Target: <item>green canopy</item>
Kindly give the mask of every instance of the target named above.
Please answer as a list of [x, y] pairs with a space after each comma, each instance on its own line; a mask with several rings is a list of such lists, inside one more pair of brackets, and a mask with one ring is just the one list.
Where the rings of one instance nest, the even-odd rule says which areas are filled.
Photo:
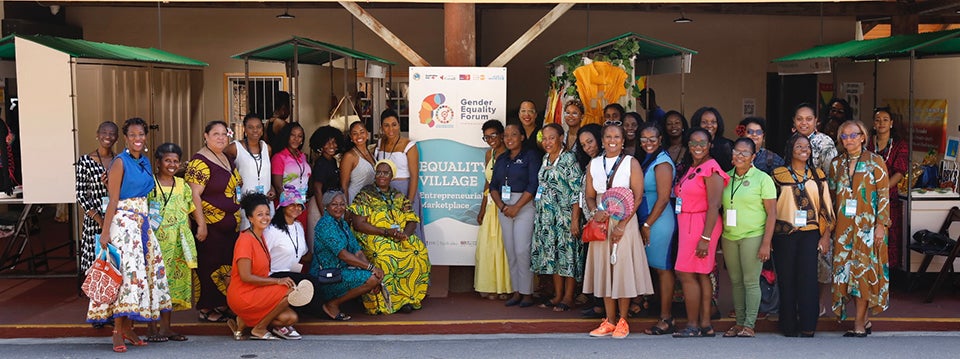
[[936, 55], [960, 54], [960, 29], [951, 30], [918, 34], [898, 35], [885, 38], [866, 40], [857, 40], [834, 44], [817, 46], [809, 49], [775, 59], [772, 62], [782, 62], [829, 58], [847, 58], [855, 60], [863, 60], [884, 58], [909, 57], [912, 50], [917, 57]]
[[246, 59], [264, 61], [288, 62], [294, 60], [294, 49], [296, 49], [297, 63], [304, 64], [323, 65], [329, 62], [345, 58], [374, 61], [389, 65], [395, 65], [395, 63], [381, 58], [344, 47], [301, 37], [295, 36], [288, 40], [265, 46], [232, 56], [232, 58], [242, 60]]
[[551, 64], [558, 61], [562, 58], [578, 54], [598, 51], [613, 45], [618, 41], [629, 38], [638, 40], [640, 48], [636, 55], [638, 60], [645, 60], [679, 56], [686, 54], [697, 54], [696, 51], [672, 44], [660, 40], [637, 34], [632, 32], [629, 32], [621, 35], [581, 49], [572, 51], [558, 56], [550, 60], [547, 64]]
[[152, 48], [143, 48], [74, 39], [70, 39], [43, 35], [10, 35], [0, 39], [0, 59], [15, 60], [15, 37], [26, 39], [67, 54], [73, 57], [80, 58], [129, 61], [148, 62], [176, 65], [195, 66], [208, 66], [207, 63], [158, 49]]

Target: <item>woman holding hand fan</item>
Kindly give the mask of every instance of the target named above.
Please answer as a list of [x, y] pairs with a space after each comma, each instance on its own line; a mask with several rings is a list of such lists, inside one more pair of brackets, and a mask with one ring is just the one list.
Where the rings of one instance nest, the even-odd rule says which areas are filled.
[[599, 337], [611, 335], [616, 339], [625, 338], [629, 333], [627, 318], [631, 298], [654, 293], [643, 242], [639, 232], [639, 226], [635, 215], [643, 193], [643, 174], [639, 162], [632, 157], [623, 153], [624, 129], [615, 125], [606, 125], [603, 130], [603, 155], [591, 160], [587, 169], [585, 192], [586, 206], [585, 211], [594, 213], [591, 220], [606, 224], [606, 240], [589, 243], [584, 279], [583, 292], [603, 298], [606, 316], [598, 328], [590, 332], [591, 336]]

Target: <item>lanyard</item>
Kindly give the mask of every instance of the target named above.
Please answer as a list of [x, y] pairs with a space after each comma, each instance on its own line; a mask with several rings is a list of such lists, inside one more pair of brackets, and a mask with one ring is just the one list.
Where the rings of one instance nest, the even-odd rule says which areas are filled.
[[846, 170], [848, 174], [848, 188], [853, 190], [853, 186], [854, 176], [856, 169], [860, 164], [863, 153], [861, 152], [858, 156], [856, 163], [851, 171], [849, 164], [850, 158], [848, 153], [846, 157], [844, 163], [846, 167]]
[[268, 264], [268, 268], [272, 268], [272, 260], [270, 256], [269, 251], [266, 245], [263, 240], [259, 237], [255, 233], [252, 228], [249, 231], [255, 238], [260, 246], [263, 250], [266, 255]]
[[299, 184], [303, 185], [303, 178], [305, 170], [305, 163], [300, 162], [303, 155], [303, 153], [298, 151], [298, 155], [296, 157], [290, 149], [286, 149], [290, 155], [294, 160], [299, 170], [299, 174], [298, 178]]
[[547, 166], [544, 167], [547, 169], [553, 169], [558, 163], [562, 154], [562, 152], [561, 152], [557, 154], [557, 157], [552, 164], [549, 161], [549, 153], [547, 156]]
[[[254, 154], [250, 152], [250, 147], [247, 138], [244, 138], [244, 142], [245, 148], [254, 160], [256, 165], [257, 171], [258, 185], [261, 181], [260, 179], [261, 177], [262, 164], [263, 162], [262, 153]], [[261, 153], [263, 148], [261, 147]]]
[[621, 153], [617, 158], [612, 167], [608, 170], [607, 171], [606, 156], [602, 157], [603, 167], [604, 171], [606, 172], [606, 176], [608, 179], [612, 176], [624, 157], [625, 156]]
[[739, 185], [734, 185], [736, 181], [737, 176], [735, 171], [734, 170], [734, 175], [732, 179], [731, 180], [731, 190], [730, 197], [729, 202], [730, 200], [730, 206], [733, 207], [733, 199], [737, 190], [742, 186], [745, 181], [744, 177], [746, 177], [747, 173], [740, 177], [741, 178], [740, 183]]
[[[214, 152], [206, 145], [204, 145], [204, 146], [214, 157], [219, 164], [223, 166], [224, 170], [228, 172], [230, 174], [231, 180], [234, 178], [234, 173], [233, 168], [230, 164], [228, 160], [227, 164], [220, 160], [219, 156]], [[239, 200], [239, 198], [236, 199]]]
[[300, 256], [299, 251], [299, 241], [295, 240], [294, 236], [291, 236], [289, 227], [293, 227], [295, 231], [297, 239], [300, 235], [296, 225], [289, 225], [288, 223], [288, 230], [285, 232], [288, 237], [295, 250], [295, 256]]
[[161, 194], [161, 198], [163, 199], [163, 205], [161, 208], [161, 214], [165, 208], [167, 204], [172, 197], [173, 193], [175, 192], [176, 180], [174, 179], [169, 195], [164, 192], [163, 187], [158, 178], [155, 177], [156, 184]]
[[787, 168], [794, 181], [797, 185], [800, 192], [805, 191], [805, 184], [808, 180], [808, 174], [809, 168], [805, 164], [804, 172], [803, 181], [801, 182], [791, 166], [787, 166]]

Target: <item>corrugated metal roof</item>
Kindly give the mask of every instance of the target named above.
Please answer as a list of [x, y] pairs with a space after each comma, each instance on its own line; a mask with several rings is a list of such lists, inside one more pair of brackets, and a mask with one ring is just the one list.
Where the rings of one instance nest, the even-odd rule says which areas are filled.
[[915, 51], [918, 56], [957, 54], [960, 53], [960, 42], [956, 38], [960, 37], [960, 29], [917, 34], [901, 35], [878, 39], [854, 41], [818, 46], [772, 60], [776, 62], [796, 61], [823, 58], [848, 58], [858, 60], [881, 58], [903, 57], [909, 56], [911, 51]]
[[14, 37], [20, 37], [68, 54], [73, 57], [82, 58], [129, 61], [146, 62], [190, 66], [209, 66], [204, 62], [155, 48], [144, 48], [75, 39], [71, 39], [42, 35], [10, 35], [0, 39], [0, 59], [15, 60], [16, 56], [14, 42]]
[[638, 60], [654, 59], [668, 57], [679, 56], [682, 54], [697, 54], [696, 51], [676, 45], [660, 40], [630, 32], [618, 36], [587, 47], [569, 52], [555, 57], [546, 63], [550, 64], [556, 62], [562, 58], [568, 56], [596, 51], [612, 45], [621, 40], [631, 38], [638, 40], [640, 47], [637, 57]]
[[247, 58], [252, 60], [284, 62], [292, 61], [294, 57], [294, 49], [296, 49], [298, 63], [320, 65], [346, 57], [362, 60], [369, 60], [395, 66], [394, 62], [375, 56], [341, 46], [296, 36], [291, 39], [268, 45], [232, 56], [232, 58], [241, 60]]

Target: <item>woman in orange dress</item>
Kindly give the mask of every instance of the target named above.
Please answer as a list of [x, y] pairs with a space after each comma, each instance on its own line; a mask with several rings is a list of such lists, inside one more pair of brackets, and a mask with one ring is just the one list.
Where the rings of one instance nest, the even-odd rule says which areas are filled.
[[296, 313], [290, 308], [287, 298], [289, 291], [295, 284], [291, 278], [274, 278], [269, 276], [270, 268], [270, 257], [263, 234], [264, 230], [270, 223], [270, 202], [263, 193], [249, 192], [242, 196], [241, 205], [249, 220], [251, 227], [240, 234], [235, 245], [231, 273], [231, 281], [227, 291], [227, 304], [237, 315], [236, 321], [230, 319], [227, 323], [237, 340], [242, 339], [243, 331], [247, 324], [251, 324], [251, 339], [270, 340], [280, 339], [269, 331], [269, 327], [286, 327], [295, 324], [298, 318]]

